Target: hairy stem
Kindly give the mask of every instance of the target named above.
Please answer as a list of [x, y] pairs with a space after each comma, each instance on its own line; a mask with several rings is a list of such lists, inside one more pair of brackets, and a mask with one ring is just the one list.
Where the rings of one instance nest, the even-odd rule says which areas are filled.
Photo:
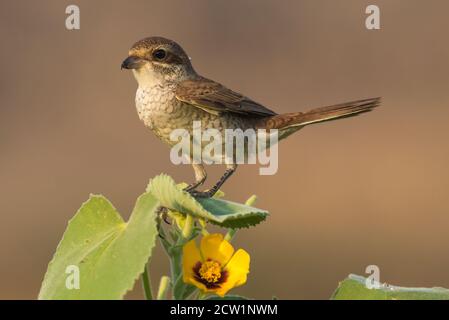
[[146, 300], [151, 300], [153, 299], [151, 287], [150, 277], [147, 264], [146, 263], [142, 277], [142, 283]]

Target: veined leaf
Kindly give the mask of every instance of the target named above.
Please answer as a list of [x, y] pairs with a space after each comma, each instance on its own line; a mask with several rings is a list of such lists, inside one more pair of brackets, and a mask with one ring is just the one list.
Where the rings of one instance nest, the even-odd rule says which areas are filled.
[[356, 275], [350, 274], [348, 278], [341, 282], [331, 298], [334, 300], [449, 300], [449, 290], [444, 288], [434, 287], [436, 288], [409, 288], [383, 284], [379, 284], [379, 287], [370, 289], [366, 286], [366, 278]]
[[[67, 228], [52, 260], [49, 264], [39, 295], [38, 299], [121, 299], [128, 290], [132, 289], [136, 279], [141, 275], [155, 245], [157, 233], [155, 214], [158, 202], [149, 192], [139, 196], [129, 221], [125, 222], [110, 202], [104, 196], [91, 196], [89, 200], [84, 203], [69, 223]], [[66, 281], [70, 282], [69, 278], [74, 268], [79, 270], [79, 289], [66, 286]], [[67, 269], [70, 265], [72, 269]]]
[[161, 174], [150, 181], [146, 191], [150, 192], [159, 200], [161, 205], [175, 211], [205, 219], [212, 223], [225, 227], [234, 229], [248, 227], [257, 224], [266, 219], [268, 212], [264, 210], [242, 204], [215, 198], [201, 198], [195, 199], [188, 193], [183, 191], [181, 187], [176, 185], [173, 179], [169, 175]]

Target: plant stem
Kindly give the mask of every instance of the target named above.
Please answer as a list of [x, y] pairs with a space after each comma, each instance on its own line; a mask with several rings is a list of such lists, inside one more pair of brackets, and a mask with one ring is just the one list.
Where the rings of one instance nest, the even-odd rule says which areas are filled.
[[182, 271], [181, 267], [182, 249], [179, 245], [171, 249], [170, 258], [171, 276], [173, 280], [174, 283]]
[[142, 283], [146, 300], [153, 300], [152, 292], [151, 287], [150, 276], [148, 270], [147, 265], [146, 263], [142, 277]]
[[199, 223], [201, 227], [201, 232], [203, 236], [205, 236], [209, 235], [209, 233], [206, 228], [207, 224], [205, 220], [203, 219], [198, 219]]
[[224, 240], [231, 242], [235, 235], [237, 231], [236, 229], [230, 229], [227, 233], [224, 238]]

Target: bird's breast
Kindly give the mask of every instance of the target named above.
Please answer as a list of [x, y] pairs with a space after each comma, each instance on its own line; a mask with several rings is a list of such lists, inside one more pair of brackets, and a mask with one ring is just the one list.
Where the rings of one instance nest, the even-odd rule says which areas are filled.
[[170, 134], [174, 129], [184, 128], [186, 129], [192, 126], [192, 120], [197, 119], [200, 115], [194, 114], [200, 110], [188, 105], [176, 99], [175, 92], [172, 88], [168, 88], [160, 86], [152, 86], [154, 87], [138, 88], [136, 95], [136, 107], [140, 120], [149, 128], [162, 140], [170, 144]]
[[253, 127], [253, 123], [249, 120], [230, 113], [224, 113], [219, 115], [210, 113], [177, 99], [175, 95], [175, 90], [169, 88], [158, 86], [139, 88], [136, 94], [136, 106], [139, 117], [147, 127], [151, 129], [156, 136], [169, 145], [173, 145], [177, 143], [176, 139], [171, 141], [170, 136], [173, 131], [177, 129], [181, 129], [186, 131], [193, 137], [193, 125], [194, 121], [199, 121], [201, 126], [201, 130], [211, 129], [215, 129], [224, 135], [225, 129], [240, 129], [245, 130]]
[[170, 91], [158, 86], [150, 87], [143, 88], [139, 87], [136, 93], [135, 103], [139, 118], [143, 121], [146, 126], [153, 128], [156, 122], [164, 119], [168, 114], [173, 112], [174, 110], [173, 106], [171, 102], [175, 97], [174, 92]]

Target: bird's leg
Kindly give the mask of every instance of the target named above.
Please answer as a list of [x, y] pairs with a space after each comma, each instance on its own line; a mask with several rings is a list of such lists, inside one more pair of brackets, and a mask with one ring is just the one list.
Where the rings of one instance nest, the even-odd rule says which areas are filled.
[[202, 164], [192, 164], [195, 174], [195, 182], [192, 183], [187, 186], [184, 190], [185, 191], [190, 192], [194, 190], [205, 182], [206, 178], [207, 178], [207, 174]]
[[223, 175], [215, 185], [210, 189], [206, 191], [202, 192], [194, 190], [193, 190], [189, 192], [192, 196], [196, 197], [209, 198], [213, 196], [227, 180], [235, 171], [237, 169], [237, 165], [235, 164], [232, 164], [228, 165], [226, 170]]

